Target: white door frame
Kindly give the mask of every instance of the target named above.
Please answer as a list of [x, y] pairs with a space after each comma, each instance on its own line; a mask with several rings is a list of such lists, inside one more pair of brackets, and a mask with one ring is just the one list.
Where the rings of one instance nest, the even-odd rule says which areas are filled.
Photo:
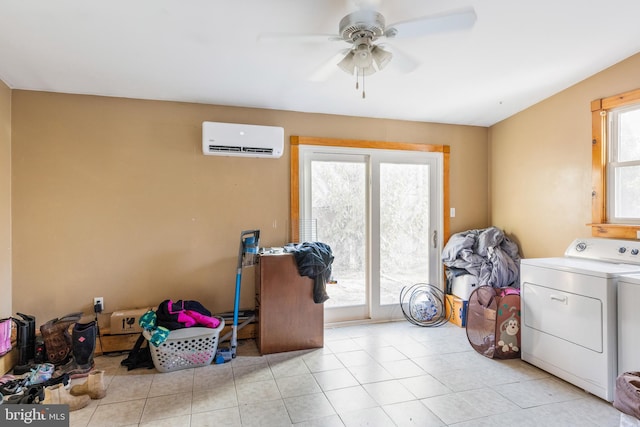
[[343, 147], [306, 145], [299, 145], [299, 218], [309, 218], [311, 210], [311, 200], [304, 187], [310, 182], [311, 160], [324, 159], [331, 160], [350, 159], [366, 162], [370, 189], [367, 201], [368, 220], [367, 229], [367, 263], [366, 280], [369, 285], [364, 307], [358, 306], [325, 309], [325, 322], [330, 323], [340, 321], [370, 319], [378, 321], [394, 319], [403, 317], [399, 305], [380, 306], [380, 283], [379, 274], [372, 274], [373, 267], [379, 273], [380, 257], [380, 247], [377, 243], [378, 237], [371, 238], [372, 233], [379, 237], [380, 228], [379, 168], [381, 163], [405, 163], [410, 164], [425, 163], [431, 166], [430, 181], [430, 240], [435, 246], [430, 248], [430, 271], [429, 283], [438, 284], [442, 289], [442, 280], [443, 268], [440, 259], [444, 229], [443, 204], [444, 195], [443, 188], [443, 153], [434, 152]]

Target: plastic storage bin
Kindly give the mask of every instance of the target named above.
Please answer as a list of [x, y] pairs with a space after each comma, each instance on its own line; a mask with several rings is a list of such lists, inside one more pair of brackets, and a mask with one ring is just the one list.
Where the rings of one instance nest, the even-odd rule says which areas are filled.
[[[169, 372], [196, 367], [205, 366], [211, 364], [216, 354], [218, 345], [219, 335], [224, 326], [224, 319], [219, 318], [220, 324], [217, 328], [195, 327], [173, 330], [169, 334], [168, 339], [157, 347], [149, 344], [152, 360], [156, 369], [160, 372]], [[149, 339], [150, 335], [147, 331], [143, 331], [144, 336]]]

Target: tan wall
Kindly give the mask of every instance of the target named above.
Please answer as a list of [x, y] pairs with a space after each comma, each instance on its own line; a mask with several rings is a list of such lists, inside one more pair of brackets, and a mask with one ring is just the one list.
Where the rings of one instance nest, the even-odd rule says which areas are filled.
[[[13, 299], [13, 308], [37, 315], [39, 322], [79, 309], [89, 313], [93, 296], [104, 296], [107, 311], [156, 304], [165, 299], [197, 299], [216, 313], [232, 309], [236, 259], [240, 230], [260, 228], [262, 246], [282, 245], [288, 241], [289, 191], [289, 135], [317, 136], [451, 145], [451, 206], [456, 208], [458, 217], [451, 221], [451, 232], [488, 225], [487, 128], [482, 128], [202, 105], [34, 92], [14, 90], [13, 95]], [[201, 152], [201, 122], [207, 120], [283, 126], [287, 143], [284, 156], [277, 160], [203, 156]], [[253, 283], [244, 283], [242, 306], [253, 305]], [[245, 278], [252, 278], [252, 271], [244, 270]]]
[[0, 79], [0, 318], [9, 317], [12, 313], [11, 254], [11, 91]]
[[574, 238], [590, 236], [590, 228], [586, 226], [591, 220], [591, 121], [590, 104], [592, 100], [640, 88], [640, 53], [530, 108], [491, 127], [489, 131], [490, 147], [490, 211], [493, 224], [502, 227], [519, 241], [525, 257], [560, 256]]

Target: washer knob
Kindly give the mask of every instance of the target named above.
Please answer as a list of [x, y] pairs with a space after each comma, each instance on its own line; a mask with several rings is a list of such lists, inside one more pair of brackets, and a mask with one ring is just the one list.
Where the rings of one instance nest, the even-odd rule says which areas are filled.
[[576, 246], [576, 250], [579, 252], [581, 252], [587, 249], [587, 246], [585, 242], [579, 242]]
[[626, 252], [626, 248], [624, 247], [620, 247], [618, 250], [618, 251], [620, 254], [624, 254]]
[[631, 252], [632, 255], [638, 255], [639, 251], [638, 249], [632, 249]]

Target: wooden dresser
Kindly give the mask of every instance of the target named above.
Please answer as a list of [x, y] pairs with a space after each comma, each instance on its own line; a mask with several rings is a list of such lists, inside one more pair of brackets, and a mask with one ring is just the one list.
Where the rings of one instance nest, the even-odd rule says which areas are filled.
[[292, 254], [269, 255], [269, 254], [259, 256], [256, 268], [256, 304], [257, 338], [258, 348], [261, 354], [266, 354], [297, 350], [323, 347], [324, 329], [324, 305], [313, 303], [313, 279], [299, 275], [295, 259]]

